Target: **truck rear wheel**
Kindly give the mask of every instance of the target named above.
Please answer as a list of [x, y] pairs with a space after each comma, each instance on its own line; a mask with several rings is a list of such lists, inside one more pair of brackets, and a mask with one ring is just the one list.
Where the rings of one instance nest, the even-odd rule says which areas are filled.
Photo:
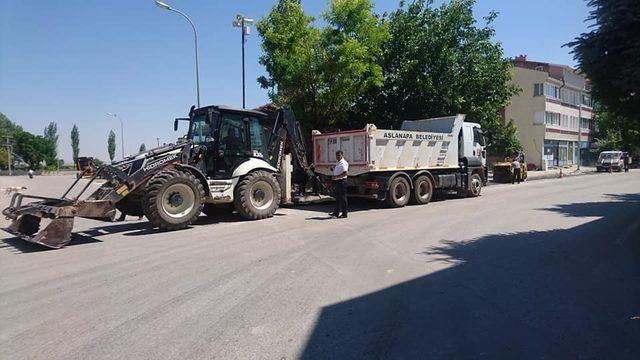
[[410, 185], [408, 180], [401, 176], [394, 178], [389, 186], [388, 192], [385, 201], [389, 207], [401, 207], [405, 206], [409, 202], [411, 189]]
[[414, 188], [411, 195], [411, 203], [420, 205], [423, 204], [427, 204], [430, 202], [433, 192], [433, 185], [429, 177], [425, 176], [419, 176], [414, 182]]
[[155, 227], [165, 230], [177, 230], [186, 228], [196, 220], [203, 207], [202, 199], [205, 195], [203, 186], [199, 180], [189, 173], [175, 170], [161, 172], [153, 176], [146, 185], [146, 191], [143, 197], [143, 210], [150, 223]]
[[242, 178], [236, 187], [235, 191], [234, 200], [235, 208], [243, 218], [255, 220], [271, 217], [275, 212], [279, 206], [281, 198], [281, 188], [272, 173], [261, 170], [251, 172]]

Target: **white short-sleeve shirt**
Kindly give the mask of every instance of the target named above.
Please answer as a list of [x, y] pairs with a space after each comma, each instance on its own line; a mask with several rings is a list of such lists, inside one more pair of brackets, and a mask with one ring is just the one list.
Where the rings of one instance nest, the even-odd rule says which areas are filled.
[[[334, 168], [333, 173], [334, 176], [338, 176], [344, 172], [348, 172], [349, 164], [344, 158], [339, 161], [336, 164]], [[340, 178], [335, 179], [337, 180], [346, 179], [347, 175], [346, 174]]]

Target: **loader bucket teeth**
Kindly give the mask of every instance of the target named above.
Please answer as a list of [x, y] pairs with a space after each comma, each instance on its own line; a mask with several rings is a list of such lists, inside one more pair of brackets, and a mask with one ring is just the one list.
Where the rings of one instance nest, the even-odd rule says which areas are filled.
[[38, 232], [39, 225], [41, 220], [38, 216], [26, 214], [21, 216], [16, 220], [5, 230], [13, 234], [26, 241], [57, 249], [65, 246], [70, 242], [74, 219], [71, 217], [62, 217], [54, 219], [43, 229]]

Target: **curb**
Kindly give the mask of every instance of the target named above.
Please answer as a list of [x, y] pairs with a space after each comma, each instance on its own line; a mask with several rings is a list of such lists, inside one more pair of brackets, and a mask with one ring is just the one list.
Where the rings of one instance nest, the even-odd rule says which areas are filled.
[[[541, 180], [552, 179], [560, 179], [559, 174], [560, 173], [555, 173], [557, 174], [546, 174], [541, 176], [531, 177], [533, 178], [529, 177], [525, 180], [525, 182]], [[588, 175], [592, 175], [598, 173], [595, 171], [589, 171], [585, 172], [581, 172], [577, 173], [575, 172], [567, 173], [563, 173], [564, 178], [565, 177], [570, 177]], [[501, 183], [497, 183], [490, 179], [489, 183], [497, 185], [498, 184], [503, 184]]]

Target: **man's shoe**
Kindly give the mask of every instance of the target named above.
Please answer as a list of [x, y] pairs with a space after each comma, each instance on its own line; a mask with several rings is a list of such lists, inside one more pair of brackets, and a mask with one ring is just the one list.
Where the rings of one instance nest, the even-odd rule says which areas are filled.
[[334, 212], [327, 214], [332, 217], [336, 217], [336, 218], [340, 215], [337, 213]]
[[348, 217], [346, 213], [344, 213], [340, 215], [339, 214], [338, 218], [347, 218]]

